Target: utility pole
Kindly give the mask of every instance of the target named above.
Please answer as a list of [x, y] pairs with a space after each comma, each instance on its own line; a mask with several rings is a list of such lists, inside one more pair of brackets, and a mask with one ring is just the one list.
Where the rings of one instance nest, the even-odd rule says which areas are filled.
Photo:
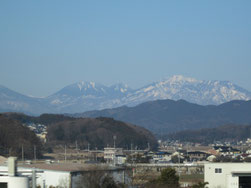
[[65, 163], [67, 159], [66, 154], [66, 144], [65, 147]]
[[96, 149], [95, 154], [95, 159], [97, 162], [97, 147], [94, 149]]
[[88, 141], [88, 152], [87, 157], [88, 155], [88, 160], [90, 160], [90, 151], [89, 153], [90, 145]]
[[24, 152], [23, 143], [22, 146], [22, 160], [24, 163]]
[[116, 140], [116, 137], [117, 139], [116, 135], [113, 136], [114, 144], [114, 148], [116, 148], [116, 142], [115, 144]]
[[34, 160], [36, 163], [36, 146], [34, 144]]
[[178, 170], [179, 172], [178, 173], [180, 178], [180, 153], [178, 153], [178, 164], [179, 162]]

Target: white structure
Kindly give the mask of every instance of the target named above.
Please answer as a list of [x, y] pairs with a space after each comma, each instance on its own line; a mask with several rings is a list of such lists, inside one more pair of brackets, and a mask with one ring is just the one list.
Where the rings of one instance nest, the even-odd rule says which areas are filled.
[[121, 148], [104, 148], [104, 159], [109, 162], [111, 162], [115, 160], [116, 155], [123, 155], [123, 149]]
[[1, 177], [0, 175], [0, 187], [3, 188], [28, 188], [29, 186], [29, 184], [28, 177], [23, 177], [17, 176], [16, 165], [16, 157], [11, 157], [9, 158], [8, 159], [8, 169], [6, 165], [5, 172]]
[[115, 160], [115, 164], [121, 165], [126, 163], [126, 158], [127, 160], [126, 155], [116, 155]]
[[210, 183], [206, 186], [209, 188], [251, 188], [251, 163], [207, 163], [209, 164], [205, 164], [205, 168], [204, 181]]
[[4, 176], [0, 176], [0, 187], [13, 188], [28, 188], [29, 186], [28, 182], [28, 178], [26, 177], [16, 177]]
[[36, 171], [36, 185], [43, 188], [52, 186], [54, 187], [73, 188], [77, 187], [77, 183], [81, 177], [98, 169], [104, 171], [104, 175], [109, 175], [114, 178], [116, 182], [124, 183], [128, 183], [130, 180], [125, 172], [124, 168], [115, 167], [108, 165], [98, 165], [100, 166], [83, 164], [71, 163], [53, 163], [49, 164], [43, 163], [38, 163], [36, 164], [28, 164], [18, 165], [17, 171], [16, 171], [19, 176], [8, 176], [8, 167], [5, 165], [0, 166], [0, 187], [7, 188], [28, 188], [28, 177], [32, 177], [32, 171]]

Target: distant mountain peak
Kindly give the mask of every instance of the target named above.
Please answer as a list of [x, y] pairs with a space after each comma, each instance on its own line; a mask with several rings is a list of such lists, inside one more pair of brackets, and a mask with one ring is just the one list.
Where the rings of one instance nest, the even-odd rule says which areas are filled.
[[197, 82], [199, 81], [195, 79], [190, 77], [186, 77], [182, 75], [175, 75], [171, 77], [166, 80], [171, 83], [182, 82], [191, 82], [192, 83]]
[[201, 81], [190, 77], [186, 77], [182, 75], [173, 75], [175, 76], [165, 78], [158, 82], [154, 82], [155, 85], [159, 87], [164, 87], [162, 86], [166, 87], [168, 84], [168, 87], [172, 87], [174, 85], [179, 85], [181, 86], [185, 84], [185, 85], [190, 84], [197, 84], [201, 82], [203, 81]]
[[113, 85], [109, 88], [111, 88], [115, 91], [123, 93], [125, 93], [132, 90], [130, 89], [132, 88], [128, 88], [130, 87], [126, 84], [122, 83], [118, 83]]
[[86, 89], [85, 90], [89, 88], [91, 88], [95, 89], [97, 84], [95, 82], [89, 81], [90, 82], [85, 81], [81, 81], [77, 83], [77, 85], [81, 92], [82, 89]]

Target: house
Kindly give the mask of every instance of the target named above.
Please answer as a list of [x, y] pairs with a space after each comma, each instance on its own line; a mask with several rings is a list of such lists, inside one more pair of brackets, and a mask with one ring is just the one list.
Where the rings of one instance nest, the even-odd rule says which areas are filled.
[[206, 163], [204, 167], [204, 181], [210, 183], [206, 186], [209, 188], [250, 188], [251, 186], [251, 163]]
[[116, 155], [115, 158], [115, 164], [122, 165], [126, 163], [126, 159], [127, 159], [126, 155]]
[[232, 148], [231, 146], [214, 146], [214, 147], [213, 149], [219, 153], [217, 154], [224, 155], [233, 155], [235, 156], [241, 154], [240, 150]]
[[209, 155], [209, 154], [204, 152], [198, 151], [189, 151], [191, 152], [187, 152], [187, 155], [191, 162], [192, 161], [197, 161], [206, 160], [206, 159]]
[[123, 155], [123, 148], [119, 148], [107, 147], [108, 148], [104, 148], [104, 160], [108, 162], [114, 162], [116, 155]]
[[160, 152], [156, 152], [153, 156], [153, 159], [154, 163], [166, 163], [170, 162], [172, 158], [172, 154], [167, 152], [161, 151]]
[[7, 162], [7, 158], [6, 158], [2, 156], [0, 156], [0, 165], [6, 163]]

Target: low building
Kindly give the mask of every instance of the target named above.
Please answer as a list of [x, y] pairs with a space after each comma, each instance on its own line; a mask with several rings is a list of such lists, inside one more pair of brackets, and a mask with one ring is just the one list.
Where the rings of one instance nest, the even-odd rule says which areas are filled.
[[226, 155], [224, 156], [229, 155], [235, 155], [233, 156], [240, 155], [241, 153], [241, 151], [230, 146], [214, 146], [214, 147], [213, 149], [218, 152], [219, 155]]
[[[113, 178], [115, 182], [128, 184], [131, 182], [126, 169], [122, 167], [118, 167], [107, 165], [80, 164], [74, 163], [53, 163], [49, 164], [45, 163], [38, 163], [36, 164], [24, 164], [18, 165], [17, 170], [18, 178], [23, 178], [24, 183], [28, 183], [28, 177], [32, 177], [32, 172], [35, 171], [36, 173], [36, 185], [42, 187], [51, 187], [49, 186], [58, 187], [73, 188], [78, 187], [79, 184], [84, 185], [88, 188], [88, 184], [91, 184], [93, 180], [97, 181], [101, 181], [103, 177], [108, 175]], [[8, 173], [8, 168], [5, 164], [0, 167], [0, 177], [5, 177]], [[8, 188], [22, 188], [18, 186], [10, 186], [11, 184], [6, 181], [6, 177], [5, 179], [1, 178], [5, 183], [3, 186], [8, 183]], [[14, 180], [10, 182], [15, 182]]]
[[250, 188], [251, 186], [251, 163], [206, 163], [204, 169], [204, 181], [210, 183], [206, 186], [209, 188]]
[[153, 159], [154, 163], [166, 163], [171, 162], [172, 156], [172, 154], [167, 152], [161, 151], [162, 152], [158, 152], [154, 154]]
[[192, 161], [197, 161], [206, 160], [209, 155], [210, 154], [204, 153], [206, 152], [196, 151], [189, 151], [191, 152], [187, 152], [187, 155], [191, 162]]
[[116, 155], [123, 155], [123, 150], [124, 149], [120, 148], [106, 147], [108, 148], [104, 148], [104, 160], [108, 162], [114, 162]]
[[[0, 188], [28, 188], [29, 186], [29, 181], [28, 177], [22, 176], [18, 176], [17, 172], [16, 163], [16, 159], [15, 157], [12, 157], [8, 158], [8, 166], [6, 166], [5, 171], [1, 171], [0, 178]], [[3, 162], [2, 164], [4, 164]]]
[[126, 155], [116, 155], [115, 158], [115, 164], [120, 165], [121, 165], [125, 164], [127, 159]]

